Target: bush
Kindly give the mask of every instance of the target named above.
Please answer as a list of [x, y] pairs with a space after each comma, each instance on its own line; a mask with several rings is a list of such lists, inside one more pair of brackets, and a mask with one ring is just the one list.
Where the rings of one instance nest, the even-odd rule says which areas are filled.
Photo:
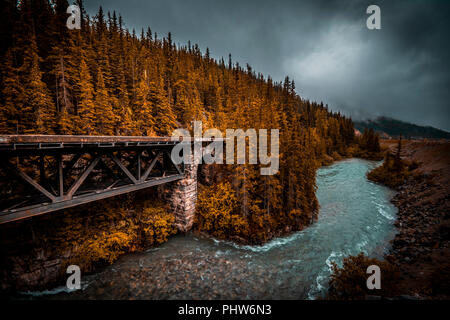
[[110, 232], [105, 232], [90, 239], [86, 239], [84, 243], [79, 247], [74, 256], [70, 258], [70, 262], [67, 264], [76, 264], [82, 266], [84, 271], [92, 271], [98, 262], [112, 264], [119, 256], [127, 252], [128, 247], [133, 240], [133, 236], [124, 232], [118, 231], [108, 231]]
[[175, 220], [174, 216], [166, 212], [163, 207], [148, 207], [143, 209], [143, 213], [140, 221], [142, 225], [145, 236], [146, 243], [147, 245], [160, 244], [166, 242], [169, 236], [176, 233], [176, 229], [173, 224]]
[[331, 155], [331, 157], [334, 159], [332, 160], [338, 161], [342, 159], [342, 157], [338, 152], [334, 151]]
[[202, 187], [199, 192], [196, 207], [195, 226], [196, 230], [208, 232], [215, 237], [222, 239], [228, 238], [232, 236], [246, 236], [248, 232], [248, 223], [243, 217], [238, 214], [238, 204], [236, 196], [229, 182], [223, 182], [210, 187]]
[[367, 174], [367, 178], [375, 182], [381, 183], [385, 185], [390, 187], [395, 188], [404, 183], [404, 181], [409, 177], [409, 171], [414, 169], [417, 166], [412, 166], [407, 162], [397, 157], [393, 157], [387, 152], [385, 160], [381, 166], [374, 169]]
[[431, 277], [431, 283], [432, 293], [435, 295], [443, 294], [448, 295], [450, 295], [450, 264], [444, 264], [444, 265], [437, 267], [432, 273], [430, 279]]
[[63, 270], [67, 265], [74, 264], [78, 265], [85, 271], [93, 271], [97, 265], [111, 264], [123, 254], [136, 251], [165, 242], [169, 236], [176, 233], [176, 229], [173, 225], [174, 221], [174, 216], [166, 211], [164, 205], [156, 200], [156, 198], [148, 201], [126, 203], [126, 201], [108, 202], [104, 201], [97, 205], [89, 207], [89, 210], [96, 213], [88, 215], [81, 215], [76, 211], [67, 214], [62, 223], [49, 232], [48, 231], [40, 236], [46, 243], [46, 248], [57, 256], [67, 256], [63, 263]]
[[329, 156], [326, 154], [324, 154], [321, 159], [321, 166], [326, 166], [331, 165], [334, 161], [334, 159], [330, 156]]
[[[399, 273], [396, 267], [385, 261], [381, 261], [374, 258], [370, 258], [361, 253], [356, 256], [350, 256], [343, 259], [343, 267], [339, 268], [334, 262], [332, 268], [333, 272], [330, 279], [328, 293], [328, 299], [345, 300], [353, 300], [364, 299], [366, 295], [389, 296], [394, 296], [398, 294], [398, 289], [397, 285], [399, 278]], [[367, 278], [371, 275], [366, 273], [367, 269], [369, 265], [376, 265], [380, 267], [381, 273], [381, 289], [375, 289], [371, 290], [367, 288]]]

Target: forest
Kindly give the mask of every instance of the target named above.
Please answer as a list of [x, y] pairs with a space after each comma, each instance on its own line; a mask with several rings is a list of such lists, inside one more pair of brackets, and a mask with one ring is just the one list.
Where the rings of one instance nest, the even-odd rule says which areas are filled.
[[351, 119], [329, 109], [327, 105], [302, 99], [297, 92], [294, 81], [286, 77], [281, 83], [255, 71], [250, 65], [242, 66], [230, 56], [218, 60], [211, 57], [208, 47], [203, 53], [197, 44], [174, 44], [171, 33], [161, 36], [151, 30], [128, 30], [121, 16], [115, 12], [103, 12], [101, 6], [96, 15], [91, 17], [83, 10], [83, 1], [76, 1], [82, 12], [81, 29], [69, 30], [66, 26], [68, 1], [64, 0], [5, 1], [1, 19], [2, 29], [1, 49], [0, 134], [62, 134], [168, 136], [176, 128], [192, 129], [192, 121], [202, 121], [204, 129], [216, 128], [224, 132], [228, 128], [280, 129], [280, 171], [274, 176], [260, 176], [260, 165], [214, 165], [213, 175], [199, 187], [195, 230], [220, 238], [240, 239], [250, 243], [261, 243], [276, 236], [301, 229], [313, 222], [317, 216], [319, 207], [315, 192], [315, 173], [317, 168], [339, 158], [352, 156], [371, 157], [379, 153], [378, 138], [371, 129], [357, 138]]

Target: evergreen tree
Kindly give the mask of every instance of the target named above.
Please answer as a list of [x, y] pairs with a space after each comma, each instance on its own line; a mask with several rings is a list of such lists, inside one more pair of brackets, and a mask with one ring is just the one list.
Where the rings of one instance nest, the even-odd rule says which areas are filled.
[[42, 80], [42, 73], [39, 64], [40, 59], [37, 48], [35, 37], [32, 36], [24, 52], [24, 62], [20, 69], [23, 76], [24, 92], [25, 100], [20, 110], [17, 111], [21, 113], [21, 120], [19, 124], [19, 133], [29, 133], [52, 134], [54, 133], [55, 108], [46, 85]]
[[153, 129], [155, 124], [155, 120], [153, 114], [153, 105], [150, 99], [150, 90], [149, 81], [145, 73], [141, 80], [138, 83], [135, 96], [134, 109], [136, 116], [135, 120], [137, 124], [139, 134], [150, 136], [156, 135]]
[[94, 99], [94, 91], [92, 83], [92, 79], [87, 65], [84, 59], [82, 58], [79, 71], [80, 75], [79, 77], [80, 81], [79, 88], [80, 88], [78, 108], [78, 113], [76, 121], [77, 124], [76, 127], [79, 131], [76, 133], [81, 134], [93, 135], [97, 134], [96, 121], [96, 107]]
[[105, 84], [103, 76], [103, 71], [99, 66], [97, 73], [95, 97], [96, 123], [98, 133], [105, 135], [114, 135], [114, 121], [115, 117], [113, 111], [112, 102]]
[[[287, 77], [280, 83], [255, 72], [248, 64], [244, 69], [229, 56], [227, 65], [223, 58], [219, 63], [210, 57], [209, 48], [203, 54], [198, 45], [188, 42], [187, 46], [174, 46], [171, 33], [165, 38], [158, 38], [149, 28], [138, 37], [134, 31], [127, 30], [121, 16], [107, 12], [107, 19], [101, 7], [93, 20], [86, 14], [81, 0], [76, 1], [82, 11], [82, 30], [68, 30], [65, 25], [68, 1], [24, 0], [17, 4], [9, 2], [4, 9], [13, 15], [10, 32], [4, 33], [0, 53], [3, 62], [0, 66], [2, 86], [0, 93], [0, 133], [46, 133], [100, 135], [125, 135], [168, 136], [177, 127], [191, 128], [193, 120], [203, 121], [203, 128], [280, 129], [280, 171], [272, 176], [260, 176], [261, 165], [248, 164], [244, 165], [216, 166], [210, 187], [204, 187], [202, 194], [207, 197], [223, 191], [226, 197], [215, 196], [213, 203], [221, 207], [229, 205], [233, 207], [213, 211], [205, 198], [197, 205], [202, 218], [197, 221], [197, 228], [225, 237], [236, 235], [245, 237], [257, 244], [284, 230], [298, 230], [312, 222], [317, 214], [318, 204], [315, 194], [315, 173], [318, 166], [347, 153], [349, 146], [359, 148], [371, 154], [379, 152], [379, 136], [372, 130], [365, 131], [361, 138], [355, 139], [353, 122], [339, 113], [332, 113], [326, 105], [302, 99], [296, 92], [294, 81]], [[224, 214], [223, 220], [216, 216], [220, 213]]]
[[162, 81], [160, 80], [159, 84], [154, 82], [150, 82], [149, 95], [149, 100], [152, 106], [154, 118], [156, 123], [155, 130], [158, 135], [170, 135], [176, 127], [176, 117], [169, 103], [168, 97], [164, 92], [162, 88]]
[[3, 100], [0, 106], [0, 131], [4, 134], [10, 134], [19, 133], [20, 114], [18, 110], [25, 102], [25, 95], [24, 88], [19, 78], [19, 71], [14, 62], [12, 48], [6, 54], [3, 63], [3, 71], [2, 77], [3, 81], [2, 94]]

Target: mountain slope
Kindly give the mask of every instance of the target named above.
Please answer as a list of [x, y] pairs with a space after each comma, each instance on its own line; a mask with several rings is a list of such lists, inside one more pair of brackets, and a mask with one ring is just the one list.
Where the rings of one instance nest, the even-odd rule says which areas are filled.
[[362, 132], [363, 132], [365, 128], [373, 128], [377, 132], [386, 134], [392, 137], [397, 137], [401, 134], [403, 137], [412, 138], [417, 138], [450, 139], [450, 133], [430, 126], [421, 126], [406, 122], [386, 117], [379, 117], [373, 120], [354, 121], [355, 128]]

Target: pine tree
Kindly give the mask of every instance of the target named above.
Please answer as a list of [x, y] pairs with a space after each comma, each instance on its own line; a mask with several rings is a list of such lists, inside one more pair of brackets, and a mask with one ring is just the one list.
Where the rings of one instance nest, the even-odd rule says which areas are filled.
[[170, 136], [173, 131], [176, 127], [176, 117], [171, 107], [167, 96], [163, 90], [162, 82], [160, 79], [159, 83], [151, 82], [149, 88], [149, 100], [152, 106], [154, 119], [155, 119], [155, 131], [157, 135], [168, 135]]
[[105, 86], [102, 69], [99, 67], [97, 71], [97, 75], [95, 97], [96, 123], [97, 130], [100, 134], [105, 135], [114, 135], [114, 121], [115, 117], [113, 111], [112, 103], [107, 89]]
[[24, 55], [24, 62], [20, 69], [23, 76], [25, 99], [24, 103], [20, 111], [21, 115], [21, 123], [19, 123], [19, 132], [24, 133], [54, 134], [54, 128], [55, 108], [53, 103], [51, 100], [47, 86], [42, 80], [42, 73], [39, 66], [39, 59], [35, 37], [33, 35], [30, 40], [29, 45], [25, 50]]
[[108, 13], [106, 19], [101, 7], [93, 20], [84, 12], [81, 0], [76, 1], [82, 10], [82, 30], [69, 30], [65, 27], [67, 0], [46, 1], [38, 0], [32, 2], [27, 0], [4, 8], [14, 16], [10, 33], [4, 35], [0, 53], [3, 62], [0, 66], [2, 86], [0, 90], [0, 133], [71, 133], [93, 135], [169, 135], [177, 127], [191, 128], [192, 121], [201, 120], [204, 128], [214, 127], [223, 130], [230, 128], [280, 129], [280, 171], [272, 176], [260, 176], [261, 165], [227, 166], [216, 166], [210, 187], [205, 187], [204, 195], [209, 196], [218, 190], [227, 196], [214, 196], [214, 203], [220, 206], [229, 204], [234, 207], [212, 211], [226, 215], [226, 219], [213, 219], [207, 214], [211, 207], [207, 201], [199, 201], [198, 211], [206, 215], [198, 221], [198, 228], [223, 236], [240, 235], [257, 244], [284, 230], [298, 230], [312, 221], [317, 213], [318, 203], [315, 194], [315, 172], [320, 164], [346, 154], [349, 146], [358, 142], [358, 150], [369, 153], [379, 152], [379, 138], [373, 131], [366, 130], [361, 138], [355, 139], [352, 121], [339, 113], [332, 113], [327, 105], [302, 99], [296, 92], [294, 81], [287, 77], [281, 82], [274, 82], [270, 76], [266, 79], [248, 65], [244, 69], [228, 55], [228, 66], [223, 59], [219, 62], [212, 59], [208, 47], [203, 54], [198, 45], [174, 46], [171, 33], [165, 38], [159, 38], [149, 29], [139, 37], [127, 30], [121, 16]]
[[3, 100], [0, 106], [0, 132], [4, 134], [10, 134], [19, 133], [20, 114], [18, 108], [24, 104], [25, 100], [25, 95], [24, 88], [20, 81], [18, 68], [14, 66], [13, 51], [11, 48], [6, 54], [3, 64], [3, 69], [2, 80], [3, 78], [2, 96]]
[[138, 84], [135, 95], [134, 110], [136, 117], [136, 121], [138, 128], [138, 132], [142, 135], [151, 136], [155, 135], [154, 127], [155, 121], [153, 114], [153, 106], [149, 96], [150, 91], [149, 81], [145, 72], [144, 75]]
[[81, 134], [90, 135], [94, 135], [98, 133], [96, 125], [97, 118], [96, 113], [96, 107], [94, 99], [94, 91], [92, 82], [92, 78], [89, 71], [88, 67], [84, 59], [82, 59], [80, 64], [79, 77], [80, 81], [79, 86], [80, 89], [78, 107], [78, 113], [76, 121], [77, 124], [76, 127], [79, 131], [76, 133]]
[[54, 76], [55, 81], [56, 103], [57, 121], [58, 123], [57, 128], [57, 132], [61, 134], [70, 134], [74, 132], [73, 123], [71, 115], [75, 113], [72, 97], [72, 87], [70, 83], [70, 77], [67, 68], [67, 61], [71, 58], [64, 54], [64, 50], [58, 47], [53, 49], [58, 53], [51, 57], [54, 68], [51, 72]]

